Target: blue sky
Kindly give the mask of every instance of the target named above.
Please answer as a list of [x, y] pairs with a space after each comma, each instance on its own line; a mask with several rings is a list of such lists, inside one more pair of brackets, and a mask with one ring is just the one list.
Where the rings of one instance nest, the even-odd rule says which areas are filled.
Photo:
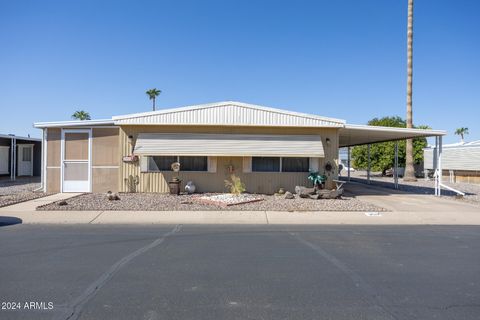
[[[72, 113], [80, 108], [89, 111], [93, 118], [108, 118], [114, 115], [147, 111], [151, 110], [151, 103], [145, 93], [146, 89], [156, 87], [162, 90], [156, 106], [163, 108], [226, 100], [234, 100], [345, 119], [350, 123], [366, 123], [370, 118], [393, 115], [405, 116], [406, 66], [406, 26], [407, 0], [334, 1], [84, 1], [0, 1], [0, 133], [40, 136], [40, 131], [31, 127], [35, 121], [69, 120]], [[454, 129], [463, 126], [470, 128], [469, 140], [480, 139], [480, 18], [480, 2], [475, 0], [415, 1], [414, 47], [414, 122], [450, 131], [444, 142], [455, 142], [459, 138], [452, 135]]]

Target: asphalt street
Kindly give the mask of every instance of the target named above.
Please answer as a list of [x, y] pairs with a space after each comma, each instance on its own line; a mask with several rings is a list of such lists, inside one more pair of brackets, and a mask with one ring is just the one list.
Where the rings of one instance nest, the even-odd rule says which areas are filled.
[[18, 224], [0, 227], [0, 319], [286, 319], [480, 319], [480, 227], [476, 226], [192, 226], [185, 225], [159, 226], [50, 226]]

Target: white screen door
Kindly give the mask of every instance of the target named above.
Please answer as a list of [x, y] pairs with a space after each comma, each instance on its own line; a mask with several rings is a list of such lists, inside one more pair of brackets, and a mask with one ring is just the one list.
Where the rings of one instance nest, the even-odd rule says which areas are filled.
[[17, 176], [33, 176], [33, 145], [29, 144], [18, 144], [18, 166], [17, 170], [18, 170]]
[[91, 130], [64, 130], [62, 134], [62, 192], [90, 192], [90, 181], [91, 177], [90, 162], [91, 136]]

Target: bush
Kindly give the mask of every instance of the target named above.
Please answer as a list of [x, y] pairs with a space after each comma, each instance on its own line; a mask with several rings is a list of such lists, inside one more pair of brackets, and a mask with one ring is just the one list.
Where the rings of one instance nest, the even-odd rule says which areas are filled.
[[246, 189], [245, 185], [241, 180], [241, 179], [234, 174], [230, 175], [230, 180], [224, 180], [225, 184], [225, 187], [229, 189], [231, 194], [238, 195], [246, 191]]

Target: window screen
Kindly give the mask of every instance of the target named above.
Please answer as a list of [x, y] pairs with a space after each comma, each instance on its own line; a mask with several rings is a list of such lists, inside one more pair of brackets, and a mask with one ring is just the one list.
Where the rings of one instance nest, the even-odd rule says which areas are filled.
[[181, 171], [207, 171], [208, 169], [208, 157], [206, 156], [180, 156]]
[[279, 172], [280, 170], [280, 158], [276, 157], [252, 157], [252, 171], [261, 172]]
[[172, 163], [177, 161], [177, 157], [175, 156], [148, 156], [148, 171], [171, 171], [171, 165]]
[[303, 157], [288, 157], [286, 158], [282, 158], [282, 172], [308, 172], [309, 170], [309, 158]]
[[31, 160], [31, 147], [25, 147], [23, 148], [22, 161], [30, 162]]

